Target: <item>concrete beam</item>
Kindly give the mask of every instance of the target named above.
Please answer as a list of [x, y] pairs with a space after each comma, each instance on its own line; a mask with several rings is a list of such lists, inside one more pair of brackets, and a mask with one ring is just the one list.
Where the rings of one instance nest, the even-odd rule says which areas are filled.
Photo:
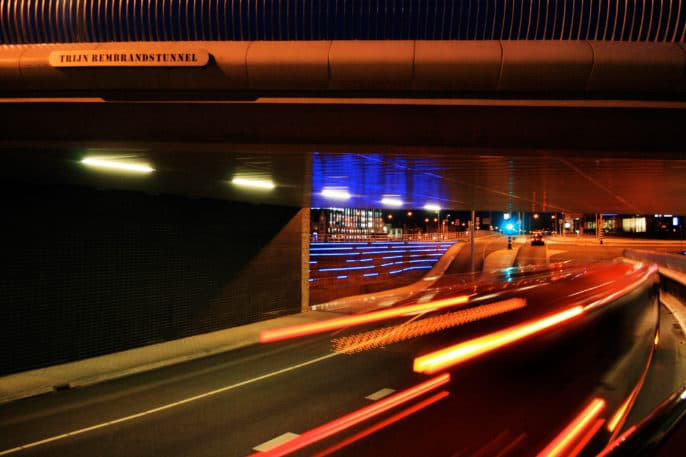
[[[591, 96], [607, 93], [631, 98], [643, 94], [686, 95], [686, 47], [676, 43], [569, 41], [407, 41], [331, 41], [235, 42], [228, 41], [81, 43], [0, 46], [0, 94], [62, 92], [98, 93], [112, 91], [170, 92], [183, 91], [225, 91], [231, 93], [296, 92], [300, 93], [361, 91], [384, 94], [395, 92], [416, 93], [432, 92], [468, 94], [474, 92], [550, 94], [585, 94]], [[58, 68], [50, 66], [49, 56], [52, 51], [119, 51], [124, 50], [149, 52], [201, 50], [210, 53], [210, 62], [204, 67], [80, 67]]]

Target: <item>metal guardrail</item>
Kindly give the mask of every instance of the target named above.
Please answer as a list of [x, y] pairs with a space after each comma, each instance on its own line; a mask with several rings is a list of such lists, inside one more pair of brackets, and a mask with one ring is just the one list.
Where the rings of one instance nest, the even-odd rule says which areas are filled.
[[650, 251], [630, 249], [624, 249], [624, 256], [630, 259], [655, 263], [661, 267], [676, 271], [683, 273], [686, 273], [686, 256], [666, 253], [658, 253]]
[[9, 44], [32, 43], [130, 41], [227, 40], [404, 40], [410, 39], [441, 40], [582, 40], [684, 42], [686, 27], [686, 0], [607, 0], [603, 1], [581, 0], [431, 0], [375, 1], [361, 0], [240, 0], [48, 0], [31, 2], [24, 0], [7, 0], [0, 3], [0, 42]]
[[666, 253], [660, 253], [649, 251], [629, 249], [624, 249], [624, 256], [631, 259], [658, 264], [661, 281], [661, 288], [681, 302], [686, 304], [686, 256]]
[[642, 456], [653, 455], [686, 416], [686, 382], [652, 411], [640, 422], [630, 428], [607, 447], [605, 451], [601, 452], [598, 457]]
[[[686, 415], [686, 382], [650, 412], [647, 416], [638, 423], [627, 430], [601, 452], [597, 457], [641, 456], [654, 455], [658, 450], [668, 439], [671, 433], [678, 427], [682, 425], [682, 421]], [[663, 289], [667, 290], [683, 303], [686, 303], [686, 276], [666, 272], [665, 268], [673, 272], [686, 273], [686, 258], [672, 254], [630, 249], [624, 249], [624, 256], [631, 259], [655, 263], [661, 268], [660, 273]]]

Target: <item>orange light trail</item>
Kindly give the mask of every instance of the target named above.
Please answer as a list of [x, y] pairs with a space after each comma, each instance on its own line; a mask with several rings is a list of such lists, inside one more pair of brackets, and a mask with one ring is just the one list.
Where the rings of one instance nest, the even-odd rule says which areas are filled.
[[623, 417], [629, 405], [633, 398], [633, 392], [625, 401], [615, 413], [609, 422], [607, 427], [608, 431], [613, 432]]
[[484, 354], [554, 326], [578, 316], [583, 313], [583, 306], [577, 306], [541, 319], [511, 327], [486, 335], [431, 353], [415, 358], [413, 367], [414, 371], [432, 374], [447, 367], [455, 365]]
[[605, 422], [605, 419], [600, 418], [596, 420], [594, 424], [574, 448], [570, 451], [566, 457], [575, 457], [583, 451], [583, 450], [595, 435]]
[[[595, 398], [550, 444], [537, 455], [537, 457], [554, 457], [567, 454], [564, 453], [588, 427], [599, 414], [601, 413], [605, 406], [605, 401], [600, 398]], [[597, 422], [591, 429], [595, 428], [597, 433]], [[601, 421], [600, 426], [603, 426]], [[593, 436], [591, 435], [588, 440]]]
[[623, 442], [627, 440], [637, 429], [637, 425], [633, 425], [616, 439], [610, 442], [596, 457], [605, 457]]
[[522, 308], [526, 306], [526, 300], [521, 298], [513, 298], [507, 300], [469, 308], [423, 319], [391, 327], [386, 327], [333, 339], [334, 351], [349, 354], [371, 349], [433, 333], [449, 328], [454, 327]]
[[[615, 413], [609, 422], [607, 428], [609, 432], [613, 433], [610, 439], [610, 441], [614, 440], [620, 431], [626, 419], [626, 412], [634, 403], [638, 395], [641, 390], [647, 376], [653, 358], [655, 353], [655, 346], [653, 346], [647, 359], [646, 364], [640, 377], [634, 388], [625, 401]], [[659, 334], [659, 332], [656, 332], [656, 339]]]
[[446, 373], [395, 394], [366, 407], [360, 409], [320, 426], [310, 430], [265, 452], [254, 453], [249, 457], [276, 457], [289, 454], [355, 425], [409, 401], [448, 383], [450, 379], [450, 375]]
[[469, 301], [469, 296], [464, 295], [425, 303], [395, 307], [380, 311], [375, 311], [369, 313], [332, 319], [326, 321], [281, 328], [266, 330], [260, 333], [260, 342], [266, 343], [331, 331], [391, 319], [412, 313], [432, 311], [464, 304]]
[[312, 457], [324, 457], [333, 453], [343, 448], [403, 419], [408, 416], [435, 403], [449, 395], [448, 391], [442, 391], [380, 422], [354, 435], [335, 445], [330, 447], [319, 453]]

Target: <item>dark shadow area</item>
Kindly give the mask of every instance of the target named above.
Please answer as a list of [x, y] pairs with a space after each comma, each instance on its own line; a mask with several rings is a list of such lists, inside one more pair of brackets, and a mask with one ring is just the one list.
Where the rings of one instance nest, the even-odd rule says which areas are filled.
[[247, 323], [298, 311], [300, 307], [300, 226], [297, 208], [124, 191], [109, 191], [63, 186], [40, 186], [6, 180], [1, 185], [4, 209], [2, 271], [0, 278], [0, 339], [3, 349], [0, 359], [0, 373], [9, 373], [84, 358]]

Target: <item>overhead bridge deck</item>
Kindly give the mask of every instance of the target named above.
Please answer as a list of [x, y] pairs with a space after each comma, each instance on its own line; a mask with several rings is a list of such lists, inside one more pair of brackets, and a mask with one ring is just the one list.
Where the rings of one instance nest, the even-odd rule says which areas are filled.
[[[412, 40], [380, 41], [325, 40], [321, 41], [202, 41], [73, 43], [30, 45], [3, 45], [0, 49], [0, 96], [41, 95], [51, 92], [89, 94], [123, 91], [166, 92], [186, 91], [224, 93], [224, 97], [241, 95], [249, 97], [271, 93], [366, 95], [402, 94], [411, 96], [440, 94], [452, 97], [477, 94], [495, 97], [511, 94], [530, 94], [537, 97], [627, 98], [682, 97], [686, 94], [686, 47], [683, 43], [576, 41], [525, 41], [491, 40], [469, 41]], [[168, 55], [189, 57], [172, 62]], [[156, 57], [152, 60], [135, 57], [141, 55]]]

